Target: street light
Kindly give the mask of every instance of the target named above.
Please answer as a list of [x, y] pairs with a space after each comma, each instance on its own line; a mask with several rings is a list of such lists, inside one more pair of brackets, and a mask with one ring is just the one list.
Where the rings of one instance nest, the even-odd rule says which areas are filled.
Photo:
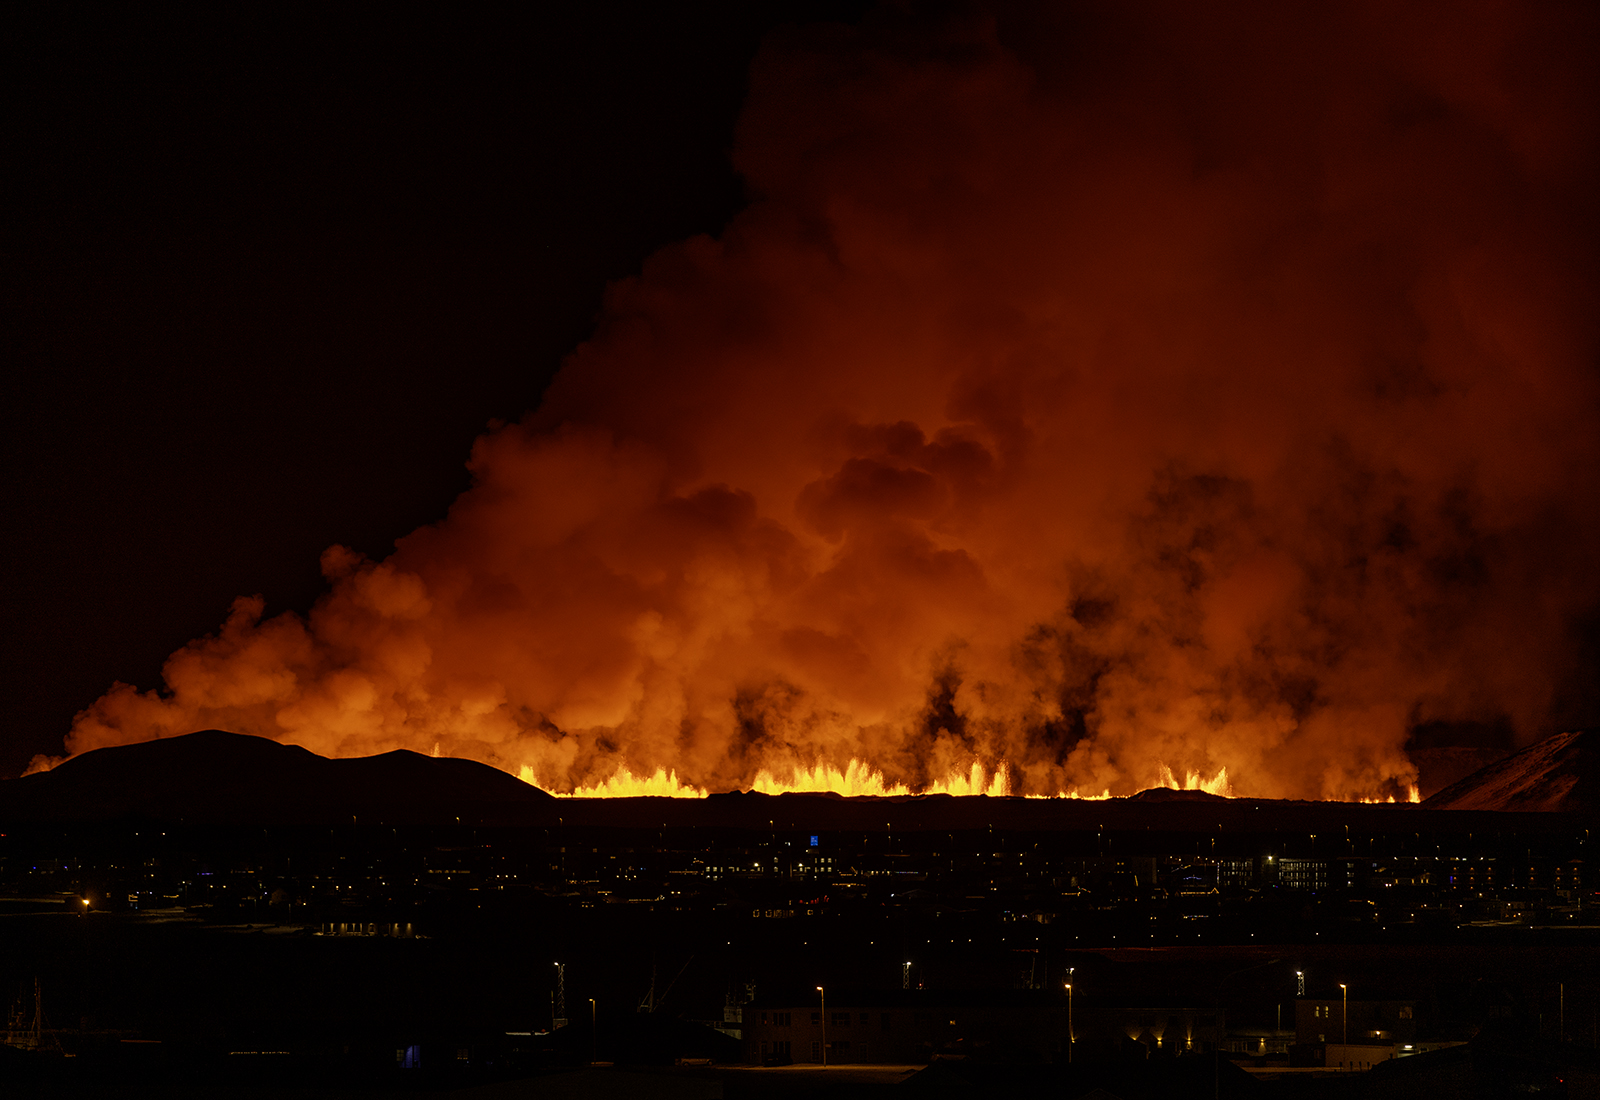
[[821, 1045], [822, 1055], [822, 1064], [825, 1069], [827, 1062], [827, 1047], [826, 1030], [827, 1024], [825, 994], [823, 986], [819, 985], [815, 987], [819, 993], [820, 1001], [822, 1028], [822, 1041]]
[[1296, 970], [1295, 972], [1297, 979], [1297, 997], [1305, 997], [1305, 975], [1303, 970]]
[[1348, 990], [1346, 984], [1340, 983], [1342, 994], [1343, 1003], [1342, 1008], [1342, 1017], [1343, 1043], [1348, 1045]]
[[1073, 986], [1071, 982], [1066, 983], [1069, 1000], [1069, 1065], [1073, 1060], [1073, 1056], [1075, 1041], [1075, 1036], [1073, 1022]]
[[591, 1008], [591, 1063], [597, 1062], [597, 1008], [595, 998], [588, 998]]

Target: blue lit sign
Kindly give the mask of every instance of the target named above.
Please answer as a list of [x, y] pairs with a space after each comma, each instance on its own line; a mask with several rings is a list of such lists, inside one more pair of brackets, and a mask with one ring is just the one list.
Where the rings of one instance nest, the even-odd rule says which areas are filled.
[[810, 846], [815, 847], [819, 846], [819, 835], [810, 835]]

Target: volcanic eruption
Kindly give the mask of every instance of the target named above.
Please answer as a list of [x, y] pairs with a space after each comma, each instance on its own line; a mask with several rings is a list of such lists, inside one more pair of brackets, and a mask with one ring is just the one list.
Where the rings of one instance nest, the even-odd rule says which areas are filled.
[[1570, 711], [1581, 672], [1574, 638], [1598, 605], [1593, 266], [1594, 78], [1573, 7], [1244, 4], [1017, 7], [930, 19], [894, 12], [776, 35], [757, 58], [733, 154], [753, 197], [724, 232], [670, 246], [609, 291], [596, 333], [570, 356], [536, 410], [479, 438], [469, 460], [474, 483], [440, 522], [408, 534], [382, 562], [333, 546], [321, 558], [329, 588], [308, 615], [265, 616], [260, 598], [241, 597], [218, 632], [174, 652], [155, 691], [118, 683], [76, 718], [68, 752], [220, 727], [347, 757], [405, 748], [484, 761], [558, 792], [660, 793], [741, 788], [1122, 795], [1169, 780], [1264, 797], [1400, 797], [1417, 776], [1403, 745], [1417, 723], [1507, 721], [1526, 739]]

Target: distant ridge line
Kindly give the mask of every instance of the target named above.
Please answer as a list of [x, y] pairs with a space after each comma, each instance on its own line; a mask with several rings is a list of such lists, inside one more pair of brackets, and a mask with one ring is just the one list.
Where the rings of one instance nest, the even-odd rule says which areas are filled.
[[[43, 773], [0, 782], [0, 823], [79, 825], [124, 822], [175, 822], [199, 826], [437, 826], [539, 828], [790, 828], [808, 831], [944, 831], [981, 829], [1056, 832], [1129, 830], [1205, 834], [1269, 828], [1315, 832], [1347, 824], [1376, 832], [1409, 832], [1432, 819], [1442, 811], [1438, 805], [1340, 803], [1233, 798], [1160, 788], [1109, 801], [937, 795], [857, 799], [825, 794], [728, 792], [701, 799], [645, 798], [592, 799], [556, 797], [484, 763], [399, 750], [370, 757], [331, 759], [270, 739], [211, 730], [198, 733], [87, 752]], [[1498, 809], [1478, 822], [1454, 814], [1452, 829], [1557, 829], [1562, 814], [1507, 814]]]

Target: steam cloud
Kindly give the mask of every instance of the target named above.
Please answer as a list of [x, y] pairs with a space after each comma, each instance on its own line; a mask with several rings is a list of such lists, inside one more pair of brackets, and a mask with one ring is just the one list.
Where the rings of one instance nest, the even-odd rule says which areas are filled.
[[1382, 794], [1415, 777], [1402, 745], [1417, 722], [1509, 719], [1524, 738], [1548, 722], [1577, 673], [1573, 634], [1598, 605], [1593, 195], [1597, 187], [1591, 20], [1579, 5], [1175, 5], [1026, 9], [928, 23], [899, 15], [781, 35], [758, 58], [735, 156], [757, 199], [722, 235], [671, 246], [610, 291], [599, 332], [570, 357], [535, 414], [482, 436], [470, 457], [475, 483], [441, 523], [413, 532], [381, 563], [334, 546], [322, 558], [330, 589], [305, 620], [241, 598], [221, 631], [172, 655], [161, 693], [119, 684], [76, 719], [69, 752], [215, 726], [271, 736], [337, 756], [406, 747], [478, 758], [559, 788], [664, 767], [713, 790], [855, 758], [914, 788], [951, 772], [1006, 764], [1016, 792], [1131, 791], [1153, 784], [1160, 768], [1227, 773], [1240, 793], [1296, 798]]

